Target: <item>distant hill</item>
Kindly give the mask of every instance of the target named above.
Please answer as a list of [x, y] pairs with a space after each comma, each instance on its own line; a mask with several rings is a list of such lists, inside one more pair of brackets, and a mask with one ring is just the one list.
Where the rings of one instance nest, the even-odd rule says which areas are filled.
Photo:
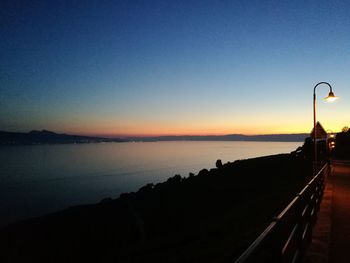
[[256, 135], [244, 135], [240, 134], [222, 135], [214, 136], [216, 135], [200, 136], [169, 136], [147, 137], [141, 137], [115, 138], [93, 137], [76, 135], [60, 134], [50, 131], [44, 130], [38, 131], [34, 130], [28, 133], [0, 131], [0, 145], [25, 145], [48, 144], [61, 144], [84, 143], [113, 142], [124, 142], [131, 141], [142, 142], [169, 141], [263, 141], [296, 142], [303, 142], [309, 135], [304, 133], [298, 134], [278, 134]]
[[82, 136], [78, 135], [58, 134], [47, 130], [37, 131], [35, 130], [27, 133], [13, 132], [0, 131], [0, 145], [24, 145], [47, 144], [62, 144], [85, 143], [109, 142], [113, 141], [118, 142], [124, 141], [120, 139], [109, 139], [97, 137]]
[[220, 135], [196, 136], [170, 136], [148, 137], [130, 137], [125, 139], [131, 141], [146, 141], [144, 142], [153, 141], [268, 141], [291, 142], [303, 142], [310, 135], [306, 133], [300, 133], [298, 134], [277, 134], [255, 135], [244, 135], [240, 134]]

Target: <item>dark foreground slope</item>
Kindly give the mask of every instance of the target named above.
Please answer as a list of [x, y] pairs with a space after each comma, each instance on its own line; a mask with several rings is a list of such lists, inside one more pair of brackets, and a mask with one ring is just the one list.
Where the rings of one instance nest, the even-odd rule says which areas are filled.
[[113, 200], [105, 200], [99, 204], [75, 207], [53, 214], [11, 225], [0, 231], [0, 262], [81, 262], [85, 261], [106, 262], [231, 262], [262, 231], [270, 221], [291, 199], [295, 193], [299, 191], [309, 177], [309, 162], [292, 154], [284, 154], [228, 163], [210, 171], [202, 170], [198, 175], [185, 178], [175, 176], [160, 184], [145, 186], [135, 193], [123, 194], [120, 198]]

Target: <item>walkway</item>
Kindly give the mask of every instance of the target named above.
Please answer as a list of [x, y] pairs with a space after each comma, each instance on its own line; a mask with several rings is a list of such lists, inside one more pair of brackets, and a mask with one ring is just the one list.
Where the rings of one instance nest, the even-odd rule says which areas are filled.
[[335, 161], [332, 166], [332, 175], [327, 179], [325, 192], [320, 211], [318, 216], [318, 220], [313, 232], [313, 239], [306, 256], [305, 262], [315, 262], [346, 263], [350, 262], [350, 245], [350, 162], [345, 162]]
[[331, 219], [332, 223], [331, 234], [330, 252], [329, 257], [330, 262], [335, 262], [340, 263], [344, 262], [348, 263], [350, 259], [349, 258], [350, 229], [350, 166], [338, 163], [334, 165], [334, 173], [332, 177], [334, 188], [333, 192], [332, 213]]

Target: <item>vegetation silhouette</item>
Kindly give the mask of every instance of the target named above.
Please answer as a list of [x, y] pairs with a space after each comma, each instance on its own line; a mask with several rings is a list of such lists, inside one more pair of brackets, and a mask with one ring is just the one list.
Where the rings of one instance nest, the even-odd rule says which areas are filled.
[[162, 183], [145, 185], [136, 192], [122, 194], [116, 199], [107, 198], [96, 204], [73, 207], [53, 214], [16, 223], [0, 230], [0, 245], [3, 251], [0, 255], [0, 262], [80, 262], [85, 261], [108, 262], [229, 262], [238, 256], [282, 209], [310, 178], [312, 169], [309, 144], [306, 140], [304, 146], [289, 154], [283, 154], [225, 163], [218, 160], [215, 168], [209, 170], [203, 169], [197, 175], [191, 174], [187, 177], [175, 176]]
[[341, 159], [350, 159], [350, 131], [348, 127], [344, 127], [342, 132], [341, 132], [336, 135], [335, 142], [335, 147], [333, 151], [334, 158]]

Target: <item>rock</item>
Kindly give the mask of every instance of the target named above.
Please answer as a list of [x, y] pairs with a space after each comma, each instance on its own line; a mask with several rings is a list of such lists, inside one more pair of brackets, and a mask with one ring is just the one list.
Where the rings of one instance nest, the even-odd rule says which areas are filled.
[[222, 166], [222, 162], [219, 158], [216, 162], [216, 166], [217, 168], [221, 168]]

